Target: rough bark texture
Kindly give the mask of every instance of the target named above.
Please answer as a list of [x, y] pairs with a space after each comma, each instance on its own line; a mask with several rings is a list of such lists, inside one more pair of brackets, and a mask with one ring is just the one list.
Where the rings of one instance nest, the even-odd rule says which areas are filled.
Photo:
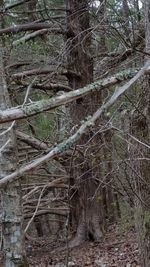
[[127, 0], [123, 0], [122, 2], [123, 14], [124, 25], [125, 31], [125, 35], [128, 42], [130, 38], [129, 39], [130, 33], [130, 23], [129, 19], [130, 11], [128, 4], [128, 1]]
[[[45, 99], [31, 103], [16, 107], [12, 108], [9, 108], [3, 111], [0, 110], [0, 123], [11, 122], [9, 121], [17, 120], [29, 117], [48, 110], [52, 110], [60, 106], [73, 101], [80, 98], [80, 99], [91, 93], [93, 93], [93, 95], [98, 95], [101, 93], [97, 93], [104, 89], [119, 83], [125, 80], [132, 78], [137, 72], [137, 70], [127, 70], [127, 71], [119, 73], [115, 76], [110, 77], [106, 79], [100, 80], [90, 84], [82, 88], [72, 91], [68, 93], [65, 93], [59, 96], [53, 97], [49, 99]], [[83, 115], [87, 115], [89, 110], [87, 107], [86, 109]], [[100, 105], [96, 106], [93, 103], [91, 108], [99, 108], [97, 107]], [[79, 118], [77, 121], [79, 122]], [[146, 73], [148, 70], [147, 68]]]
[[[141, 160], [140, 162], [133, 163], [134, 167], [134, 172], [132, 176], [134, 182], [136, 194], [135, 199], [135, 222], [137, 233], [139, 246], [140, 250], [141, 266], [146, 267], [150, 266], [150, 213], [149, 209], [150, 197], [150, 166], [149, 161], [145, 160]], [[131, 124], [132, 133], [137, 139], [146, 144], [149, 144], [150, 142], [149, 121], [148, 116], [150, 117], [149, 100], [148, 91], [150, 87], [149, 79], [148, 77], [142, 81], [142, 85], [141, 87], [143, 92], [142, 95], [142, 99], [138, 100], [138, 109], [140, 112], [134, 109], [132, 116], [132, 126]], [[144, 158], [149, 158], [150, 154], [149, 149], [145, 146], [134, 141], [134, 146], [132, 151], [134, 151], [133, 156], [133, 160], [139, 157]], [[144, 115], [144, 110], [148, 113]]]
[[[86, 155], [86, 151], [87, 148], [85, 144], [94, 133], [92, 130], [84, 134], [78, 144], [79, 153], [76, 153], [72, 163], [71, 176], [71, 186], [76, 184], [77, 189], [75, 192], [71, 191], [71, 203], [72, 207], [71, 214], [71, 218], [72, 226], [75, 231], [75, 237], [70, 244], [70, 246], [78, 245], [81, 242], [90, 238], [94, 240], [100, 241], [103, 235], [100, 226], [101, 205], [97, 199], [99, 194], [99, 190], [96, 190], [97, 186], [93, 170], [94, 166], [91, 157], [92, 150], [90, 149]], [[71, 15], [69, 12], [67, 19], [68, 34], [67, 37], [68, 48], [66, 52], [68, 56], [68, 68], [80, 74], [79, 78], [71, 76], [68, 76], [69, 86], [75, 89], [85, 86], [93, 81], [93, 63], [90, 52], [91, 46], [91, 37], [89, 21], [88, 6], [88, 1], [75, 0], [67, 1], [66, 4], [67, 9], [70, 9]], [[74, 125], [78, 125], [82, 119], [86, 119], [87, 115], [92, 115], [93, 113], [101, 102], [100, 93], [93, 93], [92, 96], [88, 96], [82, 97], [73, 102], [69, 107], [69, 114], [71, 121]]]
[[[139, 246], [140, 250], [141, 264], [142, 267], [150, 267], [150, 166], [149, 161], [144, 160], [139, 163], [137, 163], [135, 167], [138, 174], [135, 178], [135, 187], [138, 197], [136, 195], [135, 202], [135, 219], [138, 237]], [[139, 94], [137, 110], [134, 110], [132, 117], [132, 132], [135, 136], [137, 138], [141, 141], [146, 144], [150, 144], [150, 79], [148, 74], [142, 82], [141, 90]], [[146, 43], [146, 52], [150, 53], [150, 0], [144, 1], [145, 7], [145, 27], [146, 33], [145, 37]], [[150, 151], [147, 147], [142, 145], [135, 142], [134, 145], [135, 150], [134, 151], [134, 155], [136, 156], [140, 155], [144, 158], [150, 158]]]
[[[23, 240], [22, 239], [23, 234], [22, 231], [22, 221], [21, 198], [21, 192], [19, 182], [16, 182], [10, 185], [6, 185], [1, 191], [2, 219], [2, 248], [5, 255], [4, 257], [5, 259], [4, 266], [9, 267], [13, 267], [28, 266], [23, 264], [24, 260]], [[7, 175], [16, 170], [17, 166], [17, 159], [16, 155], [17, 153], [16, 148], [16, 144], [14, 134], [12, 128], [10, 131], [4, 134], [0, 138], [0, 149], [2, 150], [0, 154], [0, 179], [4, 178]], [[9, 102], [9, 98], [7, 89], [5, 84], [2, 80], [3, 78], [1, 75], [0, 88], [0, 105], [1, 109], [8, 108]], [[0, 134], [1, 134], [10, 127], [10, 124], [4, 124], [0, 126]]]
[[[10, 185], [6, 185], [1, 191], [2, 225], [2, 249], [4, 253], [4, 265], [2, 266], [9, 267], [17, 267], [26, 266], [24, 256], [23, 242], [22, 237], [23, 236], [22, 229], [22, 222], [21, 199], [21, 192], [19, 182], [16, 182]], [[15, 136], [12, 127], [8, 132], [7, 130], [11, 125], [7, 123], [7, 124], [0, 125], [0, 179], [4, 178], [7, 175], [16, 170], [17, 166], [17, 151], [16, 147]], [[1, 40], [0, 47], [0, 109], [4, 110], [10, 107], [10, 101], [5, 80], [5, 75], [3, 71], [3, 45]], [[0, 18], [0, 28], [2, 25], [2, 15]], [[2, 0], [0, 4], [2, 7]]]

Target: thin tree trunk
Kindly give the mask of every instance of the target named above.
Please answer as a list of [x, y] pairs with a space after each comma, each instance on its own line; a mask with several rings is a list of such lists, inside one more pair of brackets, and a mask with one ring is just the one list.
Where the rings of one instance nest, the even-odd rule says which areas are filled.
[[123, 13], [124, 21], [125, 33], [127, 40], [129, 40], [129, 36], [131, 31], [130, 30], [130, 23], [129, 18], [130, 12], [128, 4], [128, 1], [126, 0], [122, 0]]
[[[141, 265], [143, 267], [150, 267], [150, 165], [146, 158], [150, 158], [150, 150], [146, 146], [139, 144], [135, 142], [134, 145], [134, 156], [140, 155], [145, 159], [138, 163], [136, 163], [135, 169], [139, 176], [134, 175], [135, 181], [135, 187], [137, 195], [135, 198], [135, 221], [137, 232], [140, 251]], [[132, 117], [132, 133], [141, 141], [146, 144], [150, 144], [150, 80], [149, 76], [143, 78], [143, 83], [140, 87], [140, 96], [142, 90], [142, 97], [138, 99], [138, 110], [134, 110]], [[150, 54], [150, 0], [144, 1], [145, 7], [145, 28], [146, 52]]]

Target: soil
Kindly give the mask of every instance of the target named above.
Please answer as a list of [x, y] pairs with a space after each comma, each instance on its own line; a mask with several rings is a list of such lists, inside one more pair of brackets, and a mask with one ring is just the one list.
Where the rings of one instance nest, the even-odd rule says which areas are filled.
[[109, 229], [105, 236], [105, 238], [102, 242], [98, 243], [92, 242], [84, 242], [79, 246], [69, 250], [65, 249], [61, 250], [64, 245], [63, 243], [59, 243], [47, 241], [45, 239], [41, 240], [27, 242], [27, 250], [28, 258], [30, 266], [39, 267], [67, 267], [71, 266], [78, 267], [115, 267], [140, 267], [139, 262], [139, 253], [134, 227], [127, 230], [121, 230], [116, 226], [112, 225]]

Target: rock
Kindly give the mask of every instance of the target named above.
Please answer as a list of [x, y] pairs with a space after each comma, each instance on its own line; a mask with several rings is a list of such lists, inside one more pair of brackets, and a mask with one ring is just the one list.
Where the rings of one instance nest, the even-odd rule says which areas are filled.
[[[75, 262], [71, 261], [69, 262], [68, 263], [68, 267], [74, 267], [72, 266], [76, 267], [76, 266]], [[65, 267], [67, 266], [63, 263], [58, 263], [54, 266], [57, 267]]]
[[76, 265], [73, 261], [69, 261], [71, 262], [68, 262], [68, 267], [71, 267]]
[[98, 258], [95, 262], [96, 266], [103, 267], [107, 267], [107, 264], [105, 263], [103, 258], [99, 259]]

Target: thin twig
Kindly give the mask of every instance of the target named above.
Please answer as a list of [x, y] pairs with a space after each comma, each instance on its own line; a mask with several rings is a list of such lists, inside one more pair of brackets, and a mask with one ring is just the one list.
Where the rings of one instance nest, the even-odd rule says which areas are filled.
[[41, 191], [38, 201], [35, 211], [33, 214], [33, 215], [29, 221], [24, 231], [24, 235], [26, 233], [30, 225], [34, 219], [38, 210], [42, 196], [44, 191], [47, 186], [46, 184]]

